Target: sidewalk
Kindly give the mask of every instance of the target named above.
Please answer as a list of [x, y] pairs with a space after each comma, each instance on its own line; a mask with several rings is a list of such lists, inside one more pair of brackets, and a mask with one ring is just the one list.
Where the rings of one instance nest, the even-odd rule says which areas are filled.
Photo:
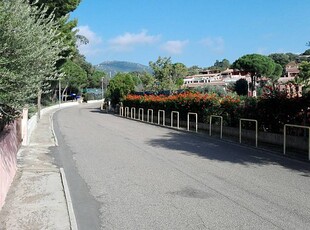
[[0, 230], [29, 230], [44, 229], [67, 230], [76, 228], [73, 223], [72, 227], [70, 223], [69, 211], [67, 203], [66, 194], [68, 194], [66, 187], [66, 182], [62, 178], [62, 171], [54, 163], [51, 148], [55, 147], [53, 133], [51, 127], [50, 116], [58, 109], [52, 109], [43, 114], [39, 123], [32, 133], [29, 146], [22, 146], [18, 154], [18, 169], [12, 185], [6, 199], [5, 204], [0, 213]]

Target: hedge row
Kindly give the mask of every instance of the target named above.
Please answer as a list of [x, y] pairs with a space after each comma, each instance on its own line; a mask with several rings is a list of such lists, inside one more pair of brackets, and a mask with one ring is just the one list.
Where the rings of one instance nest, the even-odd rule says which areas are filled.
[[159, 110], [165, 110], [169, 115], [171, 111], [180, 111], [180, 120], [186, 120], [187, 113], [190, 112], [198, 113], [199, 122], [208, 122], [210, 115], [216, 115], [223, 116], [224, 125], [234, 127], [238, 126], [240, 118], [254, 119], [258, 120], [259, 128], [262, 131], [278, 133], [282, 132], [284, 124], [294, 124], [310, 126], [310, 94], [297, 98], [289, 98], [285, 95], [280, 93], [272, 93], [264, 95], [264, 97], [258, 98], [240, 97], [236, 95], [224, 96], [219, 96], [216, 94], [205, 94], [199, 93], [188, 92], [180, 94], [176, 94], [168, 96], [162, 95], [129, 95], [124, 99], [123, 106], [124, 106], [148, 109], [153, 109], [155, 113]]
[[0, 103], [0, 133], [4, 128], [5, 126], [13, 122], [16, 118], [20, 116], [20, 113], [13, 108], [7, 105]]

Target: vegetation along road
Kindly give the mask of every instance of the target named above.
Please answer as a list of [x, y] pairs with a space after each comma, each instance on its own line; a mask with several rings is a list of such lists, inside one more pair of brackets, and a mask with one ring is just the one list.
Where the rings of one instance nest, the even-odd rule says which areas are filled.
[[55, 150], [60, 166], [64, 168], [67, 176], [79, 229], [310, 229], [310, 165], [235, 144], [221, 141], [192, 133], [188, 133], [139, 122], [100, 112], [98, 104], [83, 104], [78, 106], [58, 111], [54, 117], [54, 125], [60, 146]]

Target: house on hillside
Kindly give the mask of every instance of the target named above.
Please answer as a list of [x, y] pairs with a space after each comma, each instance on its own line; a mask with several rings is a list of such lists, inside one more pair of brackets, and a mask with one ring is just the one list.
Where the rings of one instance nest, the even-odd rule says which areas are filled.
[[184, 78], [183, 88], [194, 88], [201, 87], [209, 85], [215, 86], [219, 86], [225, 88], [226, 88], [228, 84], [233, 83], [242, 78], [246, 79], [249, 83], [251, 81], [250, 77], [247, 72], [231, 69], [227, 69], [221, 72], [217, 70], [205, 70], [196, 75], [188, 76]]
[[299, 65], [297, 62], [293, 61], [289, 63], [288, 63], [285, 68], [285, 75], [279, 78], [278, 83], [278, 90], [284, 92], [289, 96], [287, 97], [301, 97], [302, 95], [302, 86], [292, 83], [297, 76], [298, 78], [299, 70]]

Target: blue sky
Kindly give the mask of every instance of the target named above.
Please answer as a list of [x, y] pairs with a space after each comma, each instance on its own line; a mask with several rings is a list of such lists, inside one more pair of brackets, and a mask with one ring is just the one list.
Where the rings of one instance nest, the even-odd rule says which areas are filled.
[[95, 65], [105, 61], [117, 60], [134, 62], [148, 65], [149, 61], [156, 61], [158, 57], [170, 57], [173, 63], [180, 62], [189, 67], [195, 65], [206, 67], [213, 65], [216, 60], [228, 59], [231, 63], [245, 54], [257, 53], [267, 55], [271, 53], [301, 53], [310, 47], [305, 46], [310, 39], [310, 0], [180, 0], [115, 0], [111, 1], [97, 0], [83, 0], [77, 9], [71, 14], [71, 18], [77, 18], [79, 33], [87, 37], [90, 41], [88, 45], [79, 46], [80, 52], [86, 56], [87, 61]]

